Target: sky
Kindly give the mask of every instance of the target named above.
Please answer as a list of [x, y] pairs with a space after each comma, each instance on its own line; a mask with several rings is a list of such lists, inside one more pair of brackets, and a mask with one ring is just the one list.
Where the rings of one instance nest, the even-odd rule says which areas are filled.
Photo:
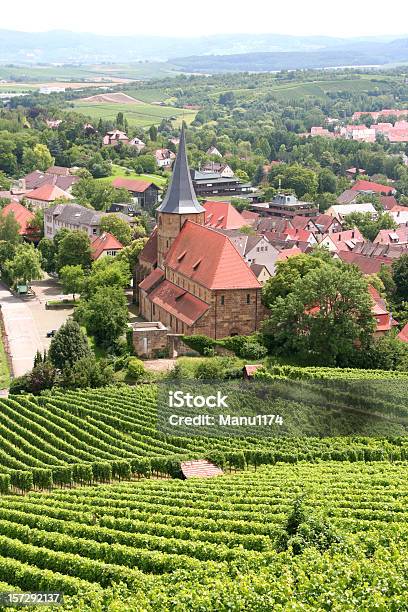
[[345, 37], [387, 35], [408, 35], [408, 0], [392, 0], [388, 8], [382, 0], [289, 0], [282, 2], [278, 0], [183, 0], [117, 0], [113, 3], [106, 0], [71, 0], [67, 3], [57, 0], [20, 0], [16, 2], [1, 2], [0, 28], [33, 32], [58, 29], [116, 35], [135, 35], [139, 33], [164, 36], [199, 36], [224, 33], [272, 33], [302, 35], [323, 35]]

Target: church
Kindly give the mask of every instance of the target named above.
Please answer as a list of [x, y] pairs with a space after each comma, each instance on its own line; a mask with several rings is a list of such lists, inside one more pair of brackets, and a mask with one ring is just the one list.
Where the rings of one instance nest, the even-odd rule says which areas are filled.
[[261, 285], [254, 274], [228, 236], [205, 224], [205, 209], [199, 202], [194, 191], [187, 159], [184, 128], [182, 128], [178, 152], [169, 188], [157, 212], [157, 225], [139, 257], [139, 298], [140, 314], [148, 321], [160, 321], [172, 334], [203, 334], [215, 339], [233, 335], [248, 335], [258, 330], [261, 322], [266, 317], [266, 311], [261, 302]]

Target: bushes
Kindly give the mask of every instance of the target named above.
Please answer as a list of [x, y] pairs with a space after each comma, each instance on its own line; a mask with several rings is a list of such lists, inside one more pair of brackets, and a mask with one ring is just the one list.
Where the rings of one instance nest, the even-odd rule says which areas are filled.
[[110, 482], [112, 475], [112, 466], [107, 462], [94, 462], [91, 464], [93, 479], [100, 482]]
[[33, 486], [33, 472], [29, 471], [16, 470], [10, 473], [10, 484], [14, 487], [20, 489], [23, 493], [27, 492], [31, 490]]
[[132, 473], [130, 462], [126, 460], [112, 461], [112, 475], [120, 479], [118, 480], [125, 479], [129, 479], [131, 476], [131, 471]]
[[135, 380], [140, 380], [146, 375], [146, 371], [143, 362], [139, 359], [135, 357], [130, 357], [128, 361], [127, 370], [129, 376]]
[[81, 484], [90, 484], [93, 479], [93, 472], [91, 464], [75, 464], [72, 466], [72, 470], [73, 478], [74, 482]]
[[11, 491], [10, 490], [11, 479], [9, 474], [0, 474], [0, 494], [7, 494]]
[[33, 484], [36, 488], [45, 489], [51, 489], [53, 485], [52, 469], [34, 468], [32, 469], [33, 479]]
[[143, 476], [148, 478], [151, 474], [151, 462], [149, 458], [135, 458], [130, 461], [131, 466], [132, 474], [136, 474], [139, 477]]
[[61, 486], [67, 485], [71, 485], [73, 480], [73, 473], [72, 466], [63, 466], [57, 467], [52, 469], [52, 475], [54, 484]]
[[216, 341], [204, 335], [195, 335], [193, 336], [183, 336], [182, 338], [183, 342], [193, 350], [197, 352], [201, 355], [205, 355], [205, 350], [212, 349], [216, 346]]

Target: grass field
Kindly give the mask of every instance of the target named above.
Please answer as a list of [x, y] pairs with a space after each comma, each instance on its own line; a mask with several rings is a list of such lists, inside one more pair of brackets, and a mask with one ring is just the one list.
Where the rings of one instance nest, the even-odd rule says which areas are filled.
[[197, 112], [171, 107], [167, 107], [145, 103], [143, 104], [90, 104], [86, 102], [76, 101], [75, 108], [81, 113], [95, 121], [101, 118], [104, 120], [114, 120], [119, 112], [123, 112], [128, 123], [133, 127], [147, 127], [160, 124], [163, 118], [169, 119], [173, 117], [177, 126], [183, 119], [188, 123], [192, 122]]
[[8, 388], [10, 383], [10, 378], [8, 364], [6, 355], [1, 337], [0, 338], [0, 389]]
[[127, 171], [124, 167], [113, 164], [112, 167], [112, 174], [108, 177], [102, 178], [97, 180], [101, 182], [112, 182], [115, 178], [119, 177], [140, 180], [151, 181], [159, 187], [163, 187], [167, 183], [167, 178], [160, 175], [154, 174], [138, 174], [132, 171]]

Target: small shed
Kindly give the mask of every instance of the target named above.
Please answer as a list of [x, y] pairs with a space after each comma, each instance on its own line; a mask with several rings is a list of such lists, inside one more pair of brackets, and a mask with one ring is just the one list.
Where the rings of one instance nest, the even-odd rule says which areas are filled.
[[249, 380], [253, 379], [254, 375], [259, 368], [263, 367], [262, 364], [254, 364], [252, 365], [245, 365], [243, 368], [243, 377], [245, 380]]
[[183, 479], [198, 478], [205, 478], [223, 475], [223, 470], [214, 464], [209, 461], [204, 459], [194, 460], [181, 462], [181, 470]]

